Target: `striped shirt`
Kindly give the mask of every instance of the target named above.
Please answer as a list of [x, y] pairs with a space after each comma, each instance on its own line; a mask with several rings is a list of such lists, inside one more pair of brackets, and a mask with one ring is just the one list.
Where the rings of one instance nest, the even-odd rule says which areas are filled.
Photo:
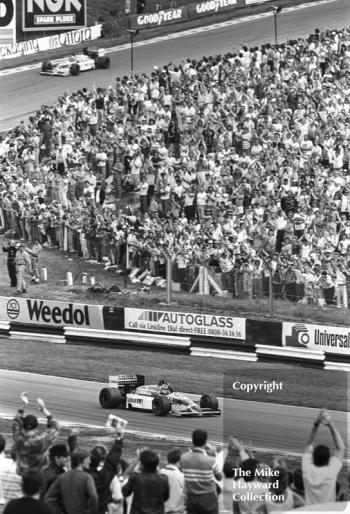
[[221, 479], [221, 474], [220, 469], [214, 457], [211, 457], [207, 455], [204, 449], [196, 447], [191, 451], [184, 454], [181, 458], [180, 465], [185, 477], [186, 494], [193, 495], [208, 494], [212, 493], [216, 494], [216, 487], [215, 478], [219, 480]]

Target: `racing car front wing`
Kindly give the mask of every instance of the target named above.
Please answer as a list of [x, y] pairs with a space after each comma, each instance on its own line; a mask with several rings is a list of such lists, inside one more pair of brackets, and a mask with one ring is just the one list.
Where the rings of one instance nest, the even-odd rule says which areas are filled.
[[172, 405], [172, 407], [169, 413], [171, 416], [180, 417], [201, 417], [206, 416], [204, 417], [213, 416], [217, 416], [221, 415], [221, 410], [218, 409], [216, 410], [208, 408], [203, 408], [202, 407], [200, 411], [190, 410], [192, 411], [187, 411], [176, 408], [176, 406]]

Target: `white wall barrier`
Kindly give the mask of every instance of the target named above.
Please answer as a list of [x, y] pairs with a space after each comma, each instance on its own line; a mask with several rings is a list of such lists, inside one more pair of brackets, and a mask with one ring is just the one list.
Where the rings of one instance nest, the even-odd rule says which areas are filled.
[[45, 37], [16, 43], [11, 45], [4, 44], [0, 45], [0, 60], [11, 59], [46, 51], [61, 48], [67, 46], [71, 46], [95, 40], [101, 37], [102, 24], [98, 24], [93, 26]]

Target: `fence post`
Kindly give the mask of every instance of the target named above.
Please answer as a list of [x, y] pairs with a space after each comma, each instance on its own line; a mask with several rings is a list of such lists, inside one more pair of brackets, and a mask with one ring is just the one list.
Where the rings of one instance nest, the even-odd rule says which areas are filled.
[[269, 275], [269, 285], [270, 303], [270, 315], [272, 316], [274, 313], [274, 306], [273, 289], [273, 281], [272, 272], [270, 272]]
[[171, 303], [171, 299], [172, 281], [172, 265], [171, 258], [169, 257], [167, 257], [167, 272], [166, 276], [167, 282], [167, 304], [169, 304]]

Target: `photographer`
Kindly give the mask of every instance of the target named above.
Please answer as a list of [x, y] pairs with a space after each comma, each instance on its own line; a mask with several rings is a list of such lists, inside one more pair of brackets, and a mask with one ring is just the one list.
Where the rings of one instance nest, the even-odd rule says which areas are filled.
[[[306, 505], [311, 505], [320, 503], [333, 502], [336, 500], [336, 489], [337, 477], [343, 465], [343, 461], [345, 450], [345, 446], [343, 440], [330, 415], [326, 409], [322, 409], [314, 422], [302, 460], [302, 471], [305, 490], [305, 495]], [[329, 428], [335, 447], [332, 457], [328, 446], [320, 444], [314, 448], [314, 440], [320, 425], [322, 424]]]

